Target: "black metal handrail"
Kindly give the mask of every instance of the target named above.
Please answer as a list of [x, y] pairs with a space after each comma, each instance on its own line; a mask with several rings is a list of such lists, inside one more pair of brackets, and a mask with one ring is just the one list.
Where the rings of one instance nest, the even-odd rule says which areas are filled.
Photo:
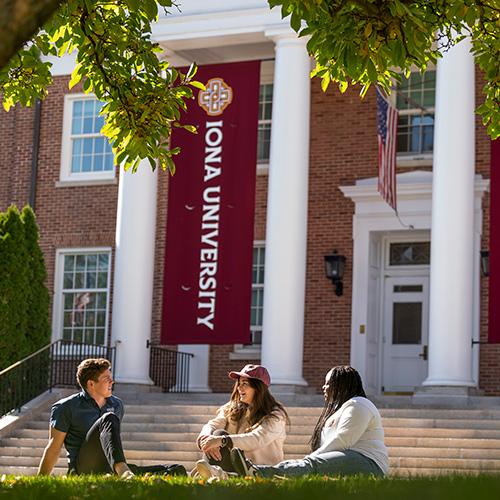
[[189, 392], [189, 375], [190, 359], [195, 356], [191, 353], [175, 351], [159, 345], [150, 345], [150, 377], [156, 385], [161, 387], [164, 392], [169, 392], [182, 393]]
[[105, 358], [109, 360], [114, 368], [116, 348], [100, 345], [76, 343], [64, 340], [58, 340], [44, 347], [0, 372], [0, 417], [14, 410], [19, 410], [23, 405], [44, 392], [55, 387], [77, 387], [75, 375], [78, 364], [86, 358]]

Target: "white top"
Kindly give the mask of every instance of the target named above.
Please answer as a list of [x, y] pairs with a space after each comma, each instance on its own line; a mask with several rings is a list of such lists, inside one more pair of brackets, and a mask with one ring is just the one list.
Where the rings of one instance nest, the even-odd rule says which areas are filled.
[[286, 417], [282, 412], [278, 411], [274, 412], [275, 417], [269, 417], [262, 420], [251, 426], [248, 420], [248, 415], [246, 415], [237, 423], [225, 417], [225, 409], [230, 405], [228, 404], [220, 408], [215, 418], [211, 419], [208, 423], [204, 425], [197, 440], [198, 447], [199, 441], [202, 435], [209, 435], [218, 429], [223, 429], [227, 431], [232, 441], [234, 447], [239, 448], [245, 451], [245, 456], [258, 465], [273, 465], [283, 460], [284, 456], [283, 448], [286, 435]]
[[389, 468], [388, 452], [384, 444], [384, 433], [379, 412], [373, 403], [364, 397], [354, 397], [345, 402], [332, 416], [328, 418], [322, 430], [320, 447], [311, 454], [312, 456], [332, 451], [353, 450], [373, 460], [386, 475]]

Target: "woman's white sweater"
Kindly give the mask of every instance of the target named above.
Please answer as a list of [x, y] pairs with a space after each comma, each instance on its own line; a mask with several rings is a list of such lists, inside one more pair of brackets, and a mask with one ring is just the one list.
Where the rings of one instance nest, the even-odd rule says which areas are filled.
[[354, 397], [345, 402], [326, 422], [321, 435], [321, 446], [310, 455], [317, 455], [332, 451], [353, 450], [373, 460], [386, 475], [389, 465], [388, 453], [384, 443], [384, 433], [380, 413], [372, 402], [363, 397]]

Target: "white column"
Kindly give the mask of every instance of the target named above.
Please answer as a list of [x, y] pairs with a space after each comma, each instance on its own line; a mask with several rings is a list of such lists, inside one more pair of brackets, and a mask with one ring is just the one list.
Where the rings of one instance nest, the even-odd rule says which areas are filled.
[[429, 375], [422, 385], [429, 386], [473, 386], [471, 344], [473, 328], [474, 286], [474, 259], [479, 259], [479, 255], [474, 255], [474, 181], [475, 159], [475, 126], [474, 59], [470, 51], [470, 39], [465, 39], [444, 54], [438, 62], [436, 92], [432, 204], [429, 342]]
[[307, 385], [302, 376], [303, 359], [304, 311], [307, 232], [309, 143], [310, 103], [310, 61], [306, 49], [306, 41], [287, 31], [279, 35], [268, 33], [275, 41], [275, 67], [267, 216], [262, 355], [262, 363], [270, 372], [273, 384]]
[[112, 325], [112, 341], [117, 345], [115, 375], [118, 382], [151, 384], [149, 376], [149, 360], [150, 352], [146, 345], [151, 335], [151, 322], [154, 266], [158, 172], [152, 172], [148, 161], [142, 161], [136, 173], [121, 171], [119, 186], [117, 216]]

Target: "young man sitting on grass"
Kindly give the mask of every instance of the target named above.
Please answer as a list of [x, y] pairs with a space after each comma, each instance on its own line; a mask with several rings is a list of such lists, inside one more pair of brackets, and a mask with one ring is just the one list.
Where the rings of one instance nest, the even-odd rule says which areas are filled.
[[84, 474], [115, 473], [124, 478], [130, 477], [137, 473], [151, 472], [156, 473], [170, 473], [185, 474], [185, 469], [181, 466], [161, 466], [141, 467], [126, 463], [120, 433], [120, 424], [124, 414], [123, 402], [117, 397], [112, 395], [113, 380], [109, 360], [91, 358], [81, 362], [77, 369], [76, 377], [81, 391], [57, 402], [52, 406], [50, 418], [49, 441], [44, 451], [39, 467], [38, 474], [50, 474], [58, 460], [61, 448], [65, 444], [69, 463], [69, 473]]

